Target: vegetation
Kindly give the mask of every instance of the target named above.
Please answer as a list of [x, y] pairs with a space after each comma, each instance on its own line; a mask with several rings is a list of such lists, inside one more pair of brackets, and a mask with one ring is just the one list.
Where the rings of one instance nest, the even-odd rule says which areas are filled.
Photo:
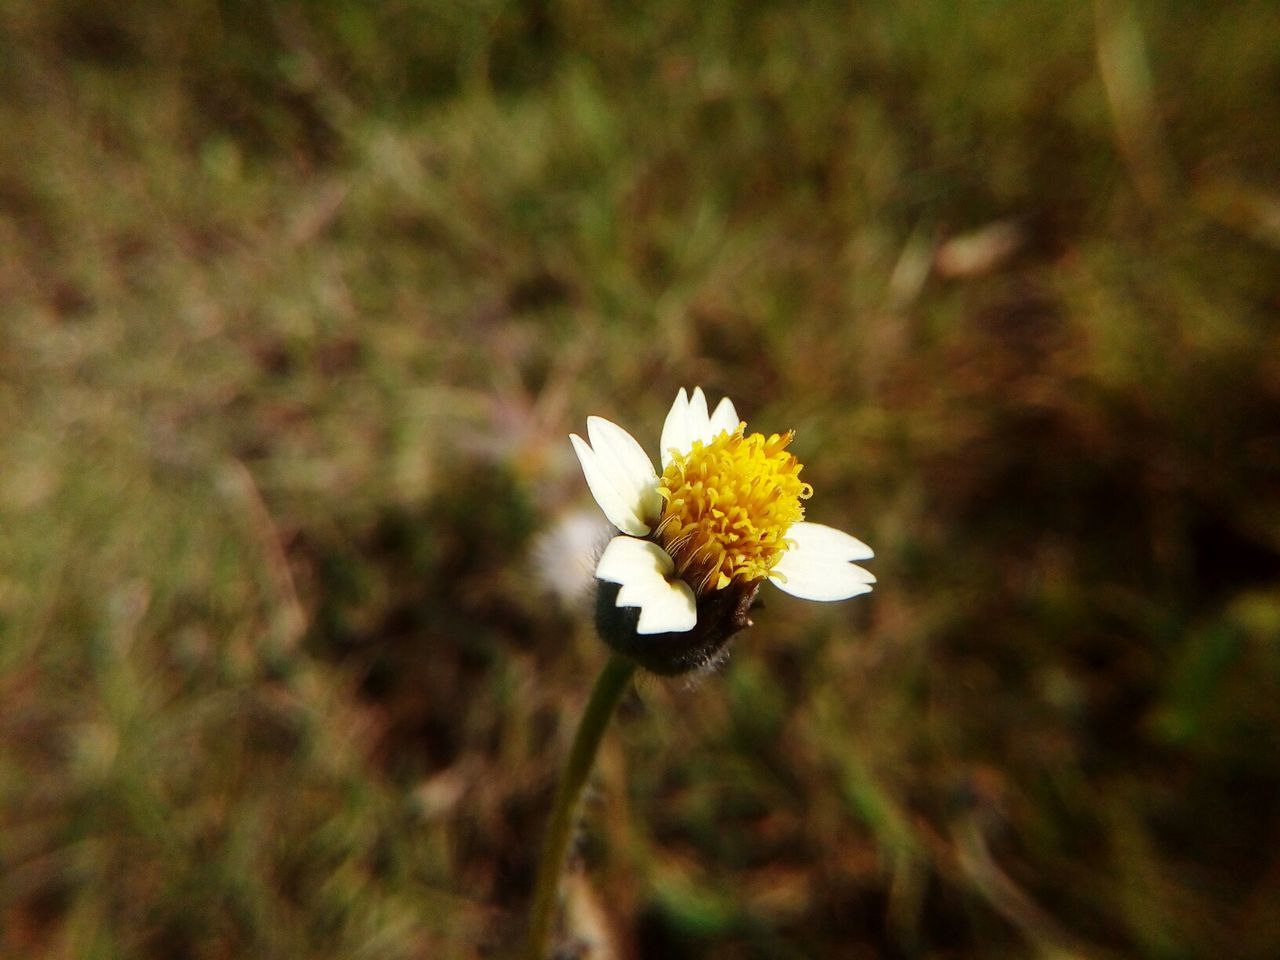
[[877, 548], [878, 591], [853, 603], [819, 607], [773, 593], [723, 669], [696, 686], [643, 681], [606, 740], [568, 900], [570, 925], [600, 958], [1273, 957], [1280, 953], [1280, 377], [1280, 9], [1273, 3], [1024, 0], [878, 3], [292, 2], [11, 0], [0, 6], [0, 820], [0, 956], [87, 958], [498, 957], [517, 942], [556, 775], [604, 652], [568, 587], [583, 565], [569, 534], [595, 511], [565, 436], [596, 412], [654, 439], [678, 386], [702, 385], [764, 430], [792, 428], [814, 494], [808, 516], [852, 531]]

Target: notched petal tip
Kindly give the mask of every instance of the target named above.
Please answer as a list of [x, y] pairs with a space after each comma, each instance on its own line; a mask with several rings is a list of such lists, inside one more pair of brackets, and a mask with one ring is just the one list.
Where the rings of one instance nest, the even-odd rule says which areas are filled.
[[769, 577], [775, 587], [797, 598], [820, 602], [831, 602], [849, 599], [873, 591], [872, 582], [867, 582], [866, 571], [851, 564], [846, 564], [842, 566], [804, 569], [794, 567], [784, 574], [777, 570]]
[[649, 636], [668, 633], [686, 633], [692, 630], [697, 622], [697, 607], [691, 590], [682, 580], [668, 582], [669, 590], [659, 595], [653, 596], [642, 607], [636, 630], [637, 634]]
[[770, 578], [779, 589], [799, 598], [820, 601], [837, 601], [870, 592], [877, 578], [867, 570], [851, 561], [871, 558], [873, 552], [861, 541], [838, 529], [815, 523], [801, 522], [792, 526], [786, 536], [793, 544], [779, 560]]
[[620, 585], [614, 606], [639, 608], [639, 618], [635, 633], [648, 635], [690, 631], [697, 622], [696, 600], [690, 587], [683, 581], [672, 576], [674, 565], [670, 557], [653, 542], [623, 536], [615, 538], [607, 545], [595, 572], [599, 579]]
[[690, 395], [683, 386], [678, 392], [664, 424], [661, 441], [662, 464], [664, 469], [670, 464], [674, 453], [685, 454], [691, 450], [695, 442], [709, 443], [723, 432], [733, 432], [741, 422], [733, 403], [728, 397], [724, 397], [716, 407], [714, 413], [709, 413], [706, 394], [700, 386], [695, 386]]
[[[599, 580], [596, 604], [596, 625], [600, 637], [610, 648], [656, 674], [674, 676], [708, 668], [724, 658], [728, 643], [740, 631], [751, 625], [749, 611], [761, 581], [697, 596], [684, 582], [662, 575], [655, 602], [643, 596], [643, 588], [630, 583], [622, 587], [610, 580]], [[607, 549], [629, 553], [642, 549], [647, 541], [634, 541], [633, 545], [621, 544]], [[644, 606], [621, 606], [624, 590], [630, 599], [641, 598]]]

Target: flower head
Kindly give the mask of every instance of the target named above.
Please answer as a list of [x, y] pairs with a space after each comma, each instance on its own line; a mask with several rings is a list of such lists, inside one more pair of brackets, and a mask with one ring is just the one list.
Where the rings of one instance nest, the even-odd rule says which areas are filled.
[[727, 396], [711, 413], [700, 387], [690, 397], [682, 387], [666, 419], [661, 438], [661, 476], [639, 443], [622, 428], [600, 417], [587, 418], [589, 444], [576, 434], [570, 437], [590, 489], [608, 519], [621, 531], [605, 548], [595, 572], [602, 584], [596, 616], [604, 640], [658, 673], [679, 673], [707, 662], [735, 632], [751, 624], [746, 612], [765, 579], [798, 598], [836, 601], [870, 591], [875, 576], [851, 561], [870, 559], [874, 554], [862, 541], [834, 528], [805, 521], [804, 503], [814, 492], [800, 477], [802, 466], [787, 449], [794, 434], [749, 434]]

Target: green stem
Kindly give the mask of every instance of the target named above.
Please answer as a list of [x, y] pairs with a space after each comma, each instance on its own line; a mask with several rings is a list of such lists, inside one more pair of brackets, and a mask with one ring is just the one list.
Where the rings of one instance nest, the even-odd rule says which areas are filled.
[[559, 885], [582, 791], [593, 766], [600, 742], [617, 704], [627, 687], [636, 668], [632, 660], [613, 654], [597, 679], [574, 740], [555, 798], [534, 889], [526, 954], [527, 960], [544, 960], [557, 905]]

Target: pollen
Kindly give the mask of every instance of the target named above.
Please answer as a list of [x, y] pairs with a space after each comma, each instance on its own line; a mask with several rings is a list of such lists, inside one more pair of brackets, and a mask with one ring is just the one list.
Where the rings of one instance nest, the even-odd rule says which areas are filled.
[[785, 535], [789, 528], [804, 517], [802, 502], [812, 495], [812, 487], [798, 478], [803, 466], [786, 449], [795, 434], [746, 435], [744, 422], [731, 432], [724, 432], [707, 444], [697, 440], [686, 454], [676, 454], [664, 472], [658, 488], [665, 505], [653, 536], [674, 561], [676, 573], [692, 586], [698, 595], [725, 588], [735, 581], [745, 583], [765, 578], [790, 544]]

